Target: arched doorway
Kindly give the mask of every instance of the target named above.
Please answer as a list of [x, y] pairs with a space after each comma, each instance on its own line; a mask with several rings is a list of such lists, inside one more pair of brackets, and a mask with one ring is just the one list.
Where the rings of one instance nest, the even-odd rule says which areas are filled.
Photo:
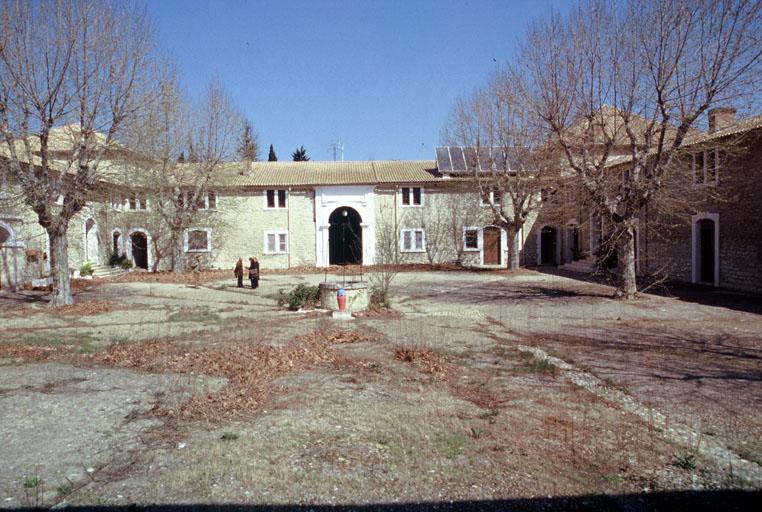
[[697, 255], [698, 259], [697, 264], [699, 282], [714, 285], [716, 280], [715, 271], [715, 254], [716, 250], [715, 243], [715, 232], [716, 226], [714, 220], [706, 218], [697, 221], [697, 228], [698, 234], [697, 241], [698, 245], [697, 250]]
[[99, 245], [97, 229], [97, 224], [92, 218], [85, 221], [85, 260], [94, 263], [99, 263]]
[[495, 226], [488, 226], [483, 229], [483, 265], [500, 265], [501, 263], [502, 242], [501, 235], [501, 229]]
[[329, 264], [333, 265], [352, 264], [362, 264], [363, 254], [363, 250], [361, 220], [360, 214], [354, 209], [350, 207], [341, 207], [333, 211], [329, 217]]
[[148, 249], [147, 238], [144, 233], [137, 231], [130, 235], [132, 258], [135, 266], [145, 269], [148, 269]]
[[557, 261], [556, 257], [557, 253], [557, 228], [550, 226], [545, 226], [541, 229], [540, 240], [540, 265], [557, 265]]

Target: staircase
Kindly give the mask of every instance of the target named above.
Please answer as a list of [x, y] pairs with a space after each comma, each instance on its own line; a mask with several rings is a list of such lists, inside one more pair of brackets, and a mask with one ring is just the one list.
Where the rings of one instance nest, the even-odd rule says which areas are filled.
[[560, 266], [557, 268], [564, 270], [579, 273], [592, 274], [597, 270], [597, 266], [596, 261], [594, 257], [588, 257], [583, 259], [577, 260]]
[[99, 278], [104, 278], [116, 276], [126, 273], [126, 270], [120, 267], [112, 267], [108, 265], [92, 265], [93, 271], [94, 271], [93, 276]]

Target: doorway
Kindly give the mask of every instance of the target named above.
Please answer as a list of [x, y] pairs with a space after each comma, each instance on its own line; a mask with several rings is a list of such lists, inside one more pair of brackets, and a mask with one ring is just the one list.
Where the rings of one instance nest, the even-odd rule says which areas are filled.
[[362, 264], [363, 258], [363, 252], [362, 229], [361, 224], [362, 220], [359, 213], [354, 209], [350, 207], [341, 207], [333, 211], [329, 217], [329, 265]]
[[132, 248], [132, 258], [135, 266], [144, 269], [148, 269], [148, 251], [147, 238], [145, 234], [141, 232], [135, 232], [130, 235], [130, 240]]
[[494, 226], [488, 226], [483, 229], [483, 265], [501, 265], [501, 229]]
[[705, 218], [698, 221], [697, 225], [698, 235], [698, 248], [697, 252], [698, 260], [697, 264], [698, 270], [699, 282], [714, 285], [716, 280], [715, 271], [715, 220]]
[[540, 265], [557, 265], [556, 257], [557, 251], [557, 229], [550, 226], [546, 226], [541, 229], [540, 244]]

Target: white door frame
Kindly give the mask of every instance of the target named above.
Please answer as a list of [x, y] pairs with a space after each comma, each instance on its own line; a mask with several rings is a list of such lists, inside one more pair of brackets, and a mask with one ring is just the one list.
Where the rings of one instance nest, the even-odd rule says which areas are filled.
[[330, 247], [328, 238], [330, 225], [329, 218], [332, 212], [339, 208], [346, 207], [356, 210], [361, 218], [363, 252], [362, 265], [373, 265], [375, 261], [375, 246], [376, 242], [374, 201], [375, 187], [371, 185], [362, 185], [360, 186], [328, 186], [315, 188], [316, 260], [316, 267], [326, 267], [330, 265]]

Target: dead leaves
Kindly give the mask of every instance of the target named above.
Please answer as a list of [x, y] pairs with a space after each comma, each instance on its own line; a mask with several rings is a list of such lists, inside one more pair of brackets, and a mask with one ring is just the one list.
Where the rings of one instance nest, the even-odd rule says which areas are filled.
[[88, 316], [110, 312], [116, 309], [115, 305], [112, 302], [103, 300], [93, 300], [80, 302], [70, 305], [61, 306], [49, 309], [51, 313], [61, 315], [71, 315]]
[[177, 414], [184, 418], [216, 421], [246, 418], [256, 413], [274, 392], [274, 381], [283, 376], [304, 371], [317, 366], [336, 362], [338, 355], [332, 346], [341, 344], [356, 343], [369, 339], [354, 331], [325, 331], [319, 330], [295, 338], [293, 342], [283, 346], [264, 346], [247, 342], [239, 342], [209, 347], [192, 348], [174, 341], [158, 340], [138, 343], [113, 345], [106, 354], [94, 357], [103, 363], [121, 367], [134, 368], [152, 372], [165, 372], [226, 377], [228, 384], [219, 392], [195, 394], [176, 411], [165, 407], [159, 407], [153, 412], [163, 416], [173, 416]]
[[394, 352], [396, 359], [405, 362], [410, 363], [417, 367], [421, 372], [432, 376], [437, 379], [445, 380], [454, 367], [444, 355], [438, 353], [430, 350], [421, 350], [399, 347]]

